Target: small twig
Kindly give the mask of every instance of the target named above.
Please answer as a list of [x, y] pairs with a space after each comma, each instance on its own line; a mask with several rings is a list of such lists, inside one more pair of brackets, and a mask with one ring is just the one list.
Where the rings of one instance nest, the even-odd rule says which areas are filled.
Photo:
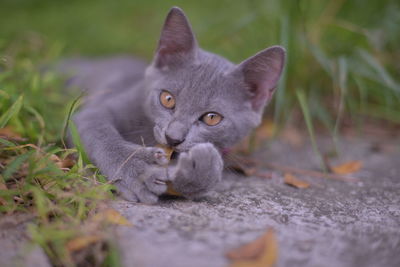
[[325, 178], [338, 180], [350, 182], [355, 182], [359, 181], [359, 179], [352, 177], [346, 177], [335, 174], [330, 173], [326, 173], [318, 171], [312, 170], [301, 169], [294, 167], [285, 166], [273, 163], [263, 163], [263, 165], [269, 168], [277, 170], [284, 172], [288, 172], [300, 174], [310, 176], [312, 177]]
[[245, 164], [251, 165], [262, 166], [283, 172], [288, 172], [300, 174], [313, 177], [324, 178], [339, 180], [349, 182], [355, 182], [359, 181], [359, 179], [352, 177], [347, 177], [331, 173], [327, 173], [319, 171], [302, 169], [299, 168], [286, 166], [274, 163], [271, 163], [263, 162], [259, 160], [252, 158], [241, 158], [240, 156], [240, 161], [241, 161]]
[[114, 174], [111, 180], [113, 180], [119, 177], [116, 177], [117, 175], [129, 160], [137, 153], [139, 149], [137, 149], [133, 151], [126, 159], [118, 168]]
[[105, 184], [115, 184], [117, 182], [122, 180], [122, 178], [116, 178], [112, 179], [106, 182]]

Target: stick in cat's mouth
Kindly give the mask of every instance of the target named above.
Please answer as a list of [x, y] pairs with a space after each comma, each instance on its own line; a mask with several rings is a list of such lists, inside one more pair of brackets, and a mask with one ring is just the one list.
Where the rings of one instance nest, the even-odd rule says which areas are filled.
[[174, 160], [176, 160], [179, 156], [180, 152], [176, 150], [176, 148], [160, 144], [158, 147], [162, 148], [166, 154], [166, 156], [169, 161]]

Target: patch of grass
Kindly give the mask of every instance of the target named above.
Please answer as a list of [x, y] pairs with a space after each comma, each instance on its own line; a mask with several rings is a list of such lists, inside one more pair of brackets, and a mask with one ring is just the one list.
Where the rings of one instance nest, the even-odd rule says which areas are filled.
[[[69, 116], [67, 103], [74, 100], [61, 90], [61, 82], [54, 73], [40, 71], [44, 65], [54, 60], [49, 54], [52, 49], [43, 44], [38, 45], [30, 38], [0, 46], [0, 51], [7, 51], [1, 66], [2, 71], [0, 78], [0, 138], [0, 213], [8, 215], [19, 212], [30, 212], [35, 218], [28, 228], [32, 241], [40, 245], [44, 250], [54, 266], [101, 266], [115, 266], [115, 247], [109, 234], [109, 223], [105, 220], [96, 220], [96, 215], [104, 209], [106, 201], [112, 198], [111, 190], [113, 186], [105, 181], [104, 177], [97, 174], [97, 169], [90, 164], [82, 165], [83, 149], [66, 149], [60, 141], [62, 135], [63, 121]], [[75, 239], [91, 236], [91, 242], [86, 244], [81, 248], [69, 245]]]

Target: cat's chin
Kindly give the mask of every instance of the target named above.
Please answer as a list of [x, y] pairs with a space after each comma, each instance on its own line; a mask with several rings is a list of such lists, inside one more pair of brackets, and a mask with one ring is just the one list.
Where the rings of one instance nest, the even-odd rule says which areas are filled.
[[173, 147], [174, 152], [178, 153], [178, 154], [183, 152], [187, 152], [191, 149], [189, 148], [183, 148]]

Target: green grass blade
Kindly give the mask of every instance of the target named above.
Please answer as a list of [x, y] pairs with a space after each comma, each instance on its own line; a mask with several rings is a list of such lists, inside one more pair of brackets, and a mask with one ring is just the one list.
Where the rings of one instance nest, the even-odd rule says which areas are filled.
[[18, 97], [18, 98], [14, 103], [0, 118], [0, 128], [6, 127], [5, 126], [12, 117], [18, 114], [22, 106], [23, 102], [23, 97], [22, 95]]
[[75, 110], [78, 105], [79, 100], [82, 98], [83, 94], [82, 92], [78, 97], [74, 99], [68, 111], [66, 121], [65, 119], [65, 124], [64, 124], [62, 132], [61, 141], [64, 147], [66, 147], [65, 140], [67, 133], [70, 120], [71, 122], [71, 117]]
[[26, 106], [25, 109], [33, 115], [34, 115], [38, 123], [39, 123], [40, 131], [38, 139], [38, 146], [40, 147], [44, 140], [45, 131], [46, 125], [45, 121], [43, 117], [35, 108], [28, 106]]
[[20, 167], [30, 156], [32, 152], [28, 152], [28, 153], [23, 154], [16, 157], [11, 163], [6, 166], [6, 168], [3, 173], [3, 177], [6, 181], [16, 172], [17, 172]]
[[400, 93], [400, 87], [386, 70], [371, 54], [364, 50], [360, 51], [361, 56], [365, 61], [366, 63], [370, 65], [389, 88], [397, 92], [398, 93]]
[[8, 147], [13, 147], [17, 145], [9, 141], [2, 138], [0, 138], [0, 143]]
[[79, 154], [81, 155], [82, 159], [85, 164], [90, 162], [88, 157], [86, 153], [82, 143], [76, 126], [72, 120], [70, 120], [69, 123], [69, 127], [72, 139], [73, 142], [77, 149]]
[[297, 97], [300, 104], [309, 134], [311, 142], [314, 152], [318, 157], [320, 161], [321, 168], [325, 171], [327, 171], [327, 168], [317, 145], [315, 137], [314, 130], [311, 117], [310, 114], [307, 101], [304, 93], [302, 90], [298, 89], [296, 92]]
[[117, 245], [112, 242], [110, 242], [110, 248], [105, 260], [104, 265], [105, 266], [114, 267], [118, 267], [122, 266], [121, 259], [121, 255]]
[[32, 187], [31, 190], [33, 194], [34, 199], [36, 208], [39, 216], [43, 219], [42, 220], [46, 221], [47, 219], [48, 208], [47, 201], [46, 193], [42, 190], [37, 187]]
[[333, 132], [333, 137], [336, 148], [337, 147], [339, 136], [339, 131], [342, 120], [342, 119], [344, 112], [345, 104], [345, 100], [347, 89], [347, 81], [348, 71], [347, 62], [345, 58], [344, 57], [340, 57], [338, 63], [338, 81], [340, 92], [340, 97], [336, 120]]
[[[287, 68], [289, 67], [285, 67], [283, 71], [282, 76], [278, 85], [275, 100], [274, 120], [277, 125], [281, 120], [282, 114], [285, 107], [286, 83], [287, 85]], [[281, 36], [281, 45], [282, 45], [287, 49], [286, 58], [286, 62], [289, 62], [289, 54], [288, 47], [289, 49], [290, 29], [290, 16], [286, 16], [281, 19], [281, 28], [280, 32]]]

